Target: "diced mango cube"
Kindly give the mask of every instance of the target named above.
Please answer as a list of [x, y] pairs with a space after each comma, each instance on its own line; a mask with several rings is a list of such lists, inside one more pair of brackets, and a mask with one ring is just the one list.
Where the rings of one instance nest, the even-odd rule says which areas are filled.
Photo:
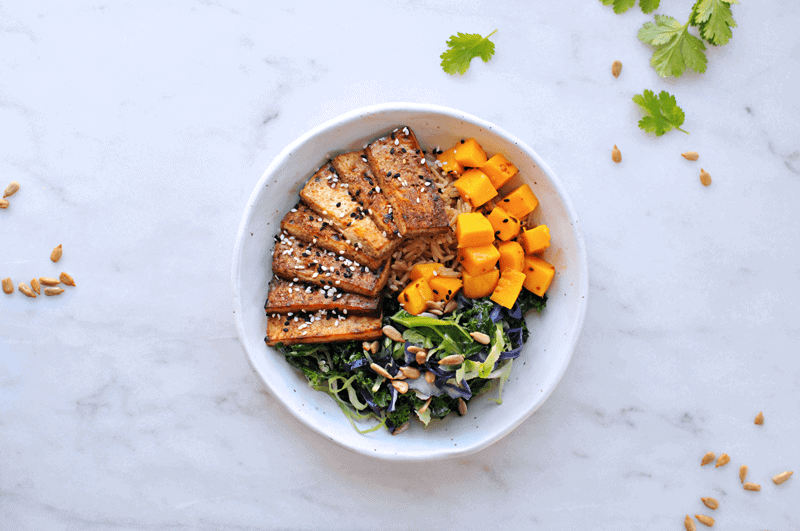
[[409, 274], [409, 278], [412, 280], [423, 279], [429, 282], [434, 275], [434, 271], [444, 266], [440, 263], [418, 263], [413, 266]]
[[504, 197], [499, 204], [507, 211], [516, 217], [521, 220], [530, 213], [538, 206], [539, 202], [535, 195], [527, 184], [523, 184], [518, 188]]
[[515, 241], [511, 241], [507, 242], [503, 242], [499, 245], [498, 250], [500, 254], [499, 265], [500, 270], [512, 269], [521, 272], [524, 270], [525, 258], [525, 254], [521, 244]]
[[497, 205], [487, 217], [487, 218], [493, 228], [495, 237], [503, 241], [507, 241], [517, 236], [520, 229], [520, 223], [518, 219], [507, 212]]
[[442, 164], [441, 168], [445, 173], [454, 172], [459, 175], [464, 172], [464, 167], [457, 162], [455, 158], [455, 153], [456, 148], [454, 147], [437, 155], [437, 160]]
[[500, 275], [500, 271], [496, 268], [490, 270], [484, 274], [475, 276], [471, 275], [466, 271], [463, 272], [463, 293], [465, 297], [473, 299], [489, 296], [494, 290], [498, 282]]
[[524, 283], [526, 279], [526, 275], [522, 272], [511, 269], [507, 269], [502, 272], [499, 280], [491, 296], [491, 300], [504, 307], [510, 309], [516, 301], [522, 289]]
[[544, 295], [551, 283], [555, 274], [555, 270], [554, 266], [543, 260], [535, 256], [527, 256], [525, 260], [525, 267], [524, 272], [526, 279], [523, 285], [527, 289], [540, 297]]
[[525, 249], [526, 254], [533, 254], [546, 250], [550, 245], [550, 237], [549, 228], [545, 225], [541, 225], [529, 230], [525, 230], [520, 238], [521, 242]]
[[481, 275], [494, 268], [500, 258], [500, 254], [496, 247], [492, 244], [488, 244], [480, 246], [463, 248], [458, 250], [458, 259], [462, 266], [466, 270], [473, 276]]
[[430, 279], [429, 284], [432, 290], [436, 302], [443, 301], [449, 301], [461, 290], [463, 283], [461, 279], [454, 277], [436, 276]]
[[465, 167], [477, 168], [487, 161], [487, 155], [483, 149], [474, 138], [470, 138], [454, 146], [454, 156], [456, 161], [461, 165]]
[[494, 240], [494, 231], [491, 223], [481, 212], [474, 212], [472, 213], [463, 213], [458, 215], [456, 226], [456, 234], [459, 248], [478, 246], [492, 243]]
[[515, 175], [519, 172], [514, 164], [510, 162], [501, 154], [496, 154], [479, 167], [489, 178], [495, 188], [499, 190], [503, 186]]
[[455, 188], [459, 191], [462, 199], [469, 202], [473, 207], [477, 208], [493, 198], [497, 195], [497, 191], [492, 185], [490, 180], [484, 173], [477, 169], [469, 169], [454, 183]]
[[434, 295], [429, 285], [425, 279], [420, 278], [409, 284], [398, 296], [398, 300], [404, 310], [413, 315], [417, 315], [427, 310], [426, 303], [434, 300]]

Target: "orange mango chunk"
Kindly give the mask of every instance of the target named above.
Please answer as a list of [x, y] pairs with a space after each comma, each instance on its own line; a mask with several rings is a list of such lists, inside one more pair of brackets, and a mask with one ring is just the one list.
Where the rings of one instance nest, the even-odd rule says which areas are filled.
[[477, 169], [469, 169], [454, 183], [455, 188], [459, 191], [462, 199], [469, 202], [472, 206], [476, 208], [497, 196], [497, 191], [492, 185], [488, 177], [481, 171]]
[[434, 271], [435, 271], [444, 266], [440, 263], [418, 263], [413, 266], [409, 274], [409, 279], [414, 280], [423, 279], [429, 282], [434, 275]]
[[514, 164], [510, 162], [501, 154], [496, 154], [479, 167], [489, 178], [495, 188], [499, 190], [503, 186], [515, 175], [519, 172]]
[[462, 288], [463, 284], [461, 279], [453, 277], [437, 276], [430, 279], [429, 284], [432, 290], [436, 302], [451, 300], [458, 292]]
[[499, 280], [500, 272], [497, 268], [490, 270], [484, 274], [475, 276], [471, 275], [466, 271], [463, 272], [463, 293], [465, 297], [473, 299], [489, 296], [494, 290]]
[[406, 312], [413, 315], [418, 315], [426, 310], [426, 302], [434, 300], [434, 295], [429, 285], [424, 279], [420, 278], [409, 284], [398, 296], [398, 301]]
[[503, 198], [499, 205], [507, 211], [519, 219], [522, 219], [529, 214], [538, 206], [539, 202], [535, 195], [527, 184], [523, 184], [515, 190]]
[[524, 270], [525, 258], [525, 254], [521, 244], [515, 241], [511, 241], [507, 242], [503, 242], [499, 245], [498, 250], [500, 254], [499, 265], [500, 270], [504, 271], [507, 269], [511, 269], [522, 272]]
[[495, 237], [503, 241], [507, 241], [517, 236], [520, 230], [520, 223], [518, 219], [507, 212], [497, 205], [487, 217], [487, 218], [493, 228]]
[[483, 149], [474, 138], [469, 138], [454, 147], [454, 156], [456, 161], [462, 166], [467, 167], [476, 168], [487, 162], [487, 155]]
[[464, 269], [474, 276], [482, 275], [495, 267], [500, 257], [500, 253], [493, 244], [487, 244], [481, 246], [462, 248], [458, 250], [458, 259]]
[[526, 277], [523, 286], [530, 291], [539, 296], [542, 297], [549, 287], [553, 279], [555, 272], [554, 266], [543, 260], [535, 256], [527, 256], [525, 260], [525, 266], [524, 273]]
[[498, 282], [491, 296], [491, 300], [504, 307], [510, 309], [516, 301], [522, 289], [524, 283], [526, 279], [526, 275], [522, 272], [511, 269], [505, 269], [502, 273]]
[[445, 173], [454, 172], [459, 175], [464, 172], [464, 167], [457, 162], [455, 158], [455, 153], [456, 148], [455, 147], [445, 151], [437, 156], [437, 160], [442, 163], [441, 168]]
[[482, 214], [478, 212], [472, 213], [462, 213], [457, 217], [456, 230], [456, 235], [459, 248], [478, 246], [492, 243], [494, 240], [494, 230], [489, 220]]
[[550, 245], [550, 235], [549, 228], [545, 225], [541, 225], [529, 230], [525, 230], [520, 238], [521, 242], [525, 249], [526, 254], [531, 254], [538, 253], [547, 249]]

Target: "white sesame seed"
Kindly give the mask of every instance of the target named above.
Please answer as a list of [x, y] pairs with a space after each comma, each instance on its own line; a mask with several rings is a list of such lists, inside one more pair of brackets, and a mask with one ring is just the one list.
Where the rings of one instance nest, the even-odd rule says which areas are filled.
[[395, 139], [394, 143], [395, 145], [399, 145], [399, 139]]
[[426, 159], [424, 158], [420, 160], [420, 164], [424, 164], [426, 163]]
[[293, 213], [296, 213], [297, 211], [297, 209], [291, 209], [292, 214]]
[[379, 186], [376, 186], [375, 190], [376, 190], [378, 194], [379, 192], [380, 194], [381, 190]]
[[336, 320], [334, 324], [335, 327], [338, 327], [339, 323], [339, 320]]
[[317, 273], [316, 271], [312, 276], [312, 278], [317, 278], [319, 275], [318, 271]]

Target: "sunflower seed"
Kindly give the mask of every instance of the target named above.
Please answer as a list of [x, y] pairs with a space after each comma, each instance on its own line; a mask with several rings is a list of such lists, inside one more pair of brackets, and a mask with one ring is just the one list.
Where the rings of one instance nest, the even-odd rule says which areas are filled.
[[686, 531], [696, 531], [696, 526], [693, 519], [688, 515], [687, 514], [685, 519], [684, 524]]
[[743, 484], [748, 472], [748, 466], [746, 465], [741, 465], [739, 471], [740, 482]]
[[437, 316], [442, 316], [443, 314], [444, 313], [440, 310], [436, 309], [430, 309], [429, 312], [430, 313]]
[[430, 371], [426, 371], [424, 376], [427, 383], [432, 384], [435, 382], [436, 377], [434, 373]]
[[62, 283], [68, 286], [73, 286], [74, 288], [75, 284], [74, 279], [68, 274], [64, 272], [62, 272], [59, 278]]
[[400, 368], [400, 371], [409, 379], [416, 379], [420, 377], [420, 372], [417, 368], [405, 366]]
[[471, 332], [470, 335], [475, 341], [482, 344], [487, 345], [489, 344], [491, 340], [489, 336], [486, 334], [479, 332]]
[[5, 199], [0, 199], [0, 209], [7, 209], [9, 206], [9, 202]]
[[759, 412], [755, 418], [754, 423], [754, 424], [759, 425], [763, 425], [764, 421], [764, 417], [763, 412]]
[[705, 525], [709, 527], [713, 526], [715, 522], [714, 519], [708, 516], [704, 515], [700, 515], [696, 514], [695, 516], [697, 519], [699, 521]]
[[382, 330], [385, 335], [394, 341], [403, 342], [403, 337], [397, 329], [390, 325], [385, 325]]
[[704, 504], [709, 508], [713, 510], [714, 510], [718, 509], [719, 505], [718, 501], [716, 499], [709, 497], [702, 497], [701, 499]]
[[365, 342], [362, 342], [362, 349], [366, 351], [369, 351], [371, 346], [371, 343], [367, 341], [363, 341]]
[[612, 75], [616, 78], [618, 78], [621, 72], [622, 66], [622, 65], [621, 61], [617, 60], [615, 60], [612, 64]]
[[412, 354], [416, 354], [425, 350], [421, 347], [414, 345], [408, 347], [408, 352]]
[[612, 150], [612, 161], [616, 163], [620, 163], [622, 159], [620, 151], [616, 145], [615, 144]]
[[18, 191], [20, 187], [19, 183], [16, 181], [12, 181], [7, 187], [4, 192], [3, 198], [9, 197]]
[[701, 168], [700, 176], [700, 180], [701, 182], [704, 186], [708, 186], [711, 184], [712, 180], [710, 175], [708, 172]]
[[31, 286], [34, 291], [38, 294], [41, 294], [41, 290], [40, 285], [37, 279], [33, 278], [31, 281]]
[[718, 467], [723, 466], [729, 463], [730, 462], [730, 458], [728, 454], [724, 453], [718, 457], [715, 467], [715, 468]]
[[379, 351], [380, 347], [380, 342], [378, 341], [373, 341], [370, 345], [370, 353], [375, 354]]
[[748, 483], [744, 483], [744, 489], [750, 491], [758, 491], [762, 490], [760, 485], [755, 483], [747, 482]]
[[458, 304], [455, 300], [450, 300], [445, 307], [444, 312], [446, 314], [452, 313], [457, 308]]
[[7, 294], [11, 294], [14, 290], [13, 283], [10, 278], [3, 279], [2, 281], [2, 285], [3, 291]]
[[426, 304], [426, 308], [430, 310], [431, 309], [442, 310], [443, 308], [443, 304], [442, 302], [432, 301], [427, 301]]
[[62, 246], [60, 243], [56, 248], [54, 248], [50, 255], [51, 261], [56, 262], [57, 262], [61, 259], [63, 251]]
[[40, 277], [39, 280], [40, 284], [47, 286], [56, 286], [60, 284], [62, 282], [58, 279], [57, 279], [49, 277]]
[[465, 402], [462, 398], [458, 398], [458, 410], [460, 415], [466, 415], [467, 411], [467, 406]]
[[44, 292], [46, 296], [54, 296], [59, 295], [65, 291], [63, 288], [45, 288]]
[[384, 368], [379, 365], [375, 363], [371, 363], [370, 367], [373, 371], [387, 379], [391, 379], [392, 377]]
[[418, 413], [423, 414], [421, 413], [425, 413], [429, 407], [433, 397], [429, 397], [426, 401], [424, 405], [419, 408]]
[[405, 423], [395, 429], [392, 433], [392, 435], [398, 435], [402, 433], [407, 430], [410, 426], [410, 422], [405, 422]]
[[423, 350], [416, 353], [415, 357], [415, 361], [420, 365], [424, 364], [427, 360], [427, 352]]
[[35, 294], [27, 284], [21, 282], [18, 287], [19, 291], [26, 295], [27, 296], [32, 298], [36, 298], [37, 295]]
[[447, 365], [445, 366], [459, 365], [464, 362], [464, 356], [459, 354], [453, 354], [455, 355], [450, 355], [443, 358], [438, 361], [439, 365]]
[[699, 158], [699, 154], [693, 151], [689, 151], [681, 154], [686, 160], [694, 161], [697, 161]]
[[779, 485], [785, 482], [793, 473], [793, 471], [786, 471], [781, 473], [774, 476], [773, 475], [772, 481], [777, 485]]
[[704, 465], [708, 464], [713, 461], [716, 457], [716, 455], [712, 452], [707, 452], [703, 457], [701, 462], [701, 466], [706, 466]]
[[399, 393], [404, 394], [408, 392], [409, 388], [408, 383], [401, 381], [397, 380], [393, 380], [391, 383], [392, 385]]
[[461, 272], [458, 272], [448, 268], [440, 268], [436, 270], [437, 276], [442, 276], [459, 278], [462, 276]]

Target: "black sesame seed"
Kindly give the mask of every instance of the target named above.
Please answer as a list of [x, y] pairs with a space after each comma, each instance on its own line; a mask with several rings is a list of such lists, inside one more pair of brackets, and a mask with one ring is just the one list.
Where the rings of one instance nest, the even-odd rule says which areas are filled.
[[506, 223], [510, 220], [507, 218], [505, 219], [503, 219], [503, 223]]
[[288, 332], [288, 328], [283, 328], [283, 332]]
[[462, 138], [460, 141], [461, 144], [464, 144], [465, 142], [464, 138], [463, 140]]
[[390, 154], [394, 155], [393, 154], [395, 153], [395, 149], [393, 148], [390, 149]]
[[341, 202], [337, 202], [336, 205], [336, 207], [341, 207]]

